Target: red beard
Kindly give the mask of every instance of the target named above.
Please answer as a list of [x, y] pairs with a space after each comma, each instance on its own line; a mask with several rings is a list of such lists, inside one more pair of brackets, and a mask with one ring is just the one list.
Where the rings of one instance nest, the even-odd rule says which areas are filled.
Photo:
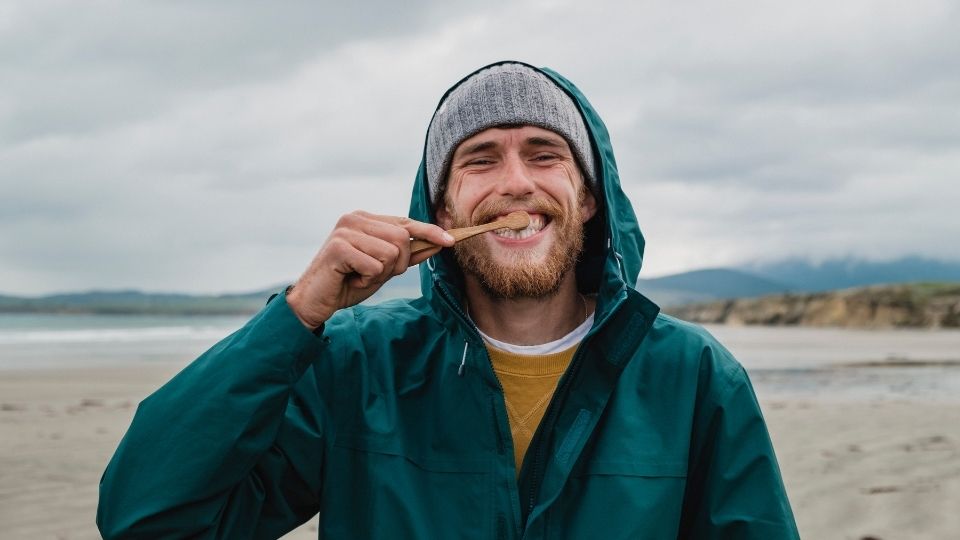
[[[546, 216], [549, 221], [546, 226], [553, 227], [554, 240], [543, 260], [535, 260], [535, 254], [528, 250], [516, 247], [508, 262], [495, 259], [489, 245], [482, 235], [460, 242], [454, 246], [455, 257], [461, 269], [467, 274], [474, 276], [488, 295], [494, 298], [508, 299], [523, 298], [541, 298], [555, 294], [559, 289], [565, 275], [573, 269], [583, 249], [584, 235], [577, 208], [565, 209], [555, 202], [544, 198], [525, 198], [521, 199], [499, 200], [480, 204], [476, 209], [472, 220], [458, 214], [455, 210], [450, 210], [454, 227], [465, 227], [489, 222], [509, 210], [520, 208]], [[585, 191], [581, 189], [580, 200], [584, 197]]]

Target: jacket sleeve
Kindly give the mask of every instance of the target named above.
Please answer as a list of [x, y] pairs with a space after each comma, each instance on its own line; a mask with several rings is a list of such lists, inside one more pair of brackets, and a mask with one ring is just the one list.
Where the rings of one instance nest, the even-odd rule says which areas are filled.
[[691, 442], [687, 483], [679, 537], [686, 539], [787, 540], [800, 539], [769, 435], [751, 384], [743, 368], [723, 348], [707, 352], [715, 362], [706, 362], [710, 367], [701, 369], [701, 385], [706, 384], [707, 391], [698, 401]]
[[305, 329], [290, 309], [283, 294], [278, 296], [241, 329], [213, 347], [139, 405], [133, 420], [101, 479], [97, 523], [103, 538], [276, 538], [317, 513], [325, 426], [331, 424], [310, 363], [327, 348], [327, 339], [317, 337]]

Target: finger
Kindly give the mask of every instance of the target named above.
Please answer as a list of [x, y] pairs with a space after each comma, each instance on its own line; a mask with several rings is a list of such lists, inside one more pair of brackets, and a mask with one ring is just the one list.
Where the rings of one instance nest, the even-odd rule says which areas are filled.
[[380, 277], [383, 272], [384, 264], [377, 259], [357, 249], [353, 249], [344, 254], [336, 270], [347, 277], [346, 281], [352, 286], [362, 288], [366, 288], [375, 283], [384, 281]]
[[407, 217], [387, 216], [371, 215], [373, 218], [402, 227], [406, 230], [410, 238], [417, 238], [427, 240], [435, 244], [445, 247], [451, 247], [456, 241], [445, 230], [437, 225], [418, 221]]
[[389, 241], [372, 235], [357, 231], [347, 230], [341, 232], [342, 237], [353, 247], [363, 253], [377, 260], [383, 265], [378, 277], [383, 281], [394, 275], [398, 265], [401, 261], [404, 265], [409, 257], [408, 249], [404, 254], [404, 248], [393, 243]]
[[417, 264], [437, 252], [437, 250], [421, 253], [417, 259], [410, 259], [410, 237], [433, 239], [432, 243], [442, 248], [451, 246], [456, 242], [443, 229], [435, 225], [418, 221], [405, 217], [370, 214], [361, 210], [353, 213], [350, 217], [355, 219], [351, 226], [374, 236], [388, 240], [396, 245], [400, 252], [393, 269], [393, 275], [403, 274], [410, 265]]
[[410, 247], [410, 239], [409, 232], [403, 227], [371, 217], [358, 225], [361, 231], [372, 237], [391, 243], [396, 248], [396, 256], [390, 259], [392, 266], [392, 275], [398, 275], [404, 272], [409, 265]]
[[410, 256], [409, 251], [409, 247], [401, 248], [398, 256], [395, 261], [391, 271], [391, 277], [402, 274], [409, 266], [409, 262]]

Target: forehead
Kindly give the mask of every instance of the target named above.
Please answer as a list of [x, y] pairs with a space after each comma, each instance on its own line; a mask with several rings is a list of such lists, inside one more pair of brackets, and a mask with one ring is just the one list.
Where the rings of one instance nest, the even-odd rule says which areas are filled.
[[570, 151], [570, 147], [564, 137], [550, 130], [534, 126], [525, 125], [521, 126], [495, 127], [486, 129], [466, 139], [459, 144], [454, 152], [454, 156], [461, 155], [476, 149], [488, 149], [513, 145], [551, 146]]

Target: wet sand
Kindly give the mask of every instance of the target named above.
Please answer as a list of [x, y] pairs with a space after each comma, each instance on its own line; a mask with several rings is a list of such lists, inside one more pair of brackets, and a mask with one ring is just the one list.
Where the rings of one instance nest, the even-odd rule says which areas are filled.
[[[956, 537], [960, 524], [960, 402], [933, 403], [907, 399], [830, 400], [829, 396], [803, 397], [801, 393], [782, 400], [766, 398], [763, 384], [758, 389], [802, 536], [808, 539], [938, 539]], [[147, 363], [129, 367], [101, 367], [0, 372], [0, 538], [99, 539], [94, 521], [99, 477], [131, 418], [138, 402], [178, 370], [182, 363]], [[316, 518], [286, 537], [299, 539], [316, 538]]]

